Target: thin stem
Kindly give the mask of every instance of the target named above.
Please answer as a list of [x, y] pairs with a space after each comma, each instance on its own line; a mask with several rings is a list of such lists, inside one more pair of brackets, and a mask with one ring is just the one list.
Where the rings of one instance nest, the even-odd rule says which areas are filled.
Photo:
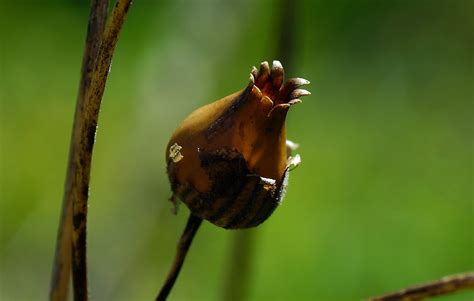
[[86, 92], [89, 88], [92, 77], [92, 73], [99, 49], [100, 40], [105, 27], [107, 14], [108, 0], [92, 0], [85, 46], [81, 71], [81, 76], [76, 104], [76, 108], [69, 152], [68, 166], [67, 170], [61, 215], [60, 220], [57, 237], [57, 242], [54, 260], [53, 267], [50, 291], [50, 300], [54, 301], [67, 300], [70, 279], [72, 260], [72, 206], [73, 200], [77, 195], [77, 187], [76, 170], [77, 166], [74, 163], [79, 154], [76, 141], [78, 140], [78, 128], [81, 123], [83, 107], [85, 103]]
[[[88, 300], [86, 253], [86, 238], [88, 195], [92, 155], [100, 106], [113, 54], [120, 30], [132, 0], [118, 0], [115, 6], [110, 19], [105, 27], [105, 23], [108, 0], [92, 0], [91, 11], [83, 63], [82, 74], [76, 108], [65, 187], [62, 213], [58, 235], [56, 255], [54, 264], [50, 300], [66, 300], [69, 281], [71, 262], [73, 274], [74, 300], [79, 301]], [[72, 258], [71, 255], [71, 241], [72, 243]]]
[[76, 189], [75, 197], [73, 199], [73, 238], [72, 242], [73, 246], [73, 276], [74, 298], [77, 301], [88, 300], [87, 273], [86, 243], [87, 223], [88, 193], [91, 165], [92, 155], [100, 106], [111, 64], [113, 54], [119, 35], [122, 26], [131, 3], [131, 0], [118, 0], [109, 19], [102, 37], [100, 46], [89, 89], [87, 91], [79, 125], [77, 128], [77, 133], [75, 145], [78, 149], [78, 156], [74, 158], [74, 163], [76, 167], [75, 179], [77, 180], [73, 185]]
[[421, 300], [428, 297], [440, 296], [467, 289], [474, 289], [474, 272], [468, 272], [466, 273], [458, 274], [445, 277], [439, 280], [413, 287], [404, 289], [399, 291], [381, 296], [369, 298], [367, 301], [397, 301], [395, 300], [412, 301]]
[[190, 213], [187, 224], [178, 244], [175, 258], [166, 280], [163, 286], [156, 299], [156, 301], [162, 301], [166, 300], [178, 276], [185, 259], [187, 253], [189, 249], [194, 237], [200, 226], [202, 222], [202, 219]]

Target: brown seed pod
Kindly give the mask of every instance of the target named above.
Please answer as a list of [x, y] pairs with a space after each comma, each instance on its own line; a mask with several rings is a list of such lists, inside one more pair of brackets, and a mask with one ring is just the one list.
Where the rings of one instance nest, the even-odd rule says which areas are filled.
[[308, 91], [297, 88], [310, 82], [301, 78], [291, 78], [283, 84], [284, 72], [281, 62], [273, 61], [271, 70], [267, 62], [262, 63], [259, 71], [253, 66], [248, 86], [244, 89], [200, 108], [189, 115], [178, 127], [168, 143], [166, 156], [168, 167], [168, 173], [174, 195], [183, 201], [194, 215], [225, 228], [245, 228], [257, 226], [269, 217], [282, 200], [286, 187], [290, 167], [298, 164], [300, 160], [299, 156], [291, 157], [290, 152], [297, 145], [286, 141], [284, 124], [287, 113], [291, 105], [301, 102], [300, 97], [310, 95]]

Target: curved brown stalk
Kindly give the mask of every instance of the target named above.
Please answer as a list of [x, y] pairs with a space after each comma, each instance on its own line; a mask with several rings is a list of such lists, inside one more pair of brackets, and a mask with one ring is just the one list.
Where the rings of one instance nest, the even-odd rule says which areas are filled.
[[[92, 2], [88, 33], [85, 50], [80, 88], [77, 103], [72, 136], [63, 203], [63, 207], [58, 236], [50, 296], [50, 300], [66, 300], [69, 281], [70, 266], [72, 261], [74, 296], [75, 300], [88, 300], [86, 253], [86, 239], [88, 195], [92, 155], [100, 106], [113, 54], [120, 30], [132, 0], [118, 0], [104, 31], [104, 25], [107, 8], [107, 0], [93, 0]], [[72, 259], [71, 257], [71, 242], [72, 244]]]
[[178, 276], [185, 259], [186, 255], [193, 240], [202, 222], [202, 219], [190, 213], [185, 229], [180, 239], [178, 244], [175, 258], [166, 280], [163, 286], [156, 299], [156, 301], [162, 301], [166, 300]]
[[381, 296], [369, 298], [367, 301], [414, 301], [436, 296], [444, 295], [467, 289], [474, 289], [474, 272], [467, 272], [469, 273], [458, 274], [444, 277], [439, 280], [405, 289], [392, 293]]
[[50, 291], [50, 300], [58, 301], [67, 299], [70, 279], [72, 260], [72, 203], [77, 194], [78, 185], [73, 184], [77, 182], [76, 175], [76, 166], [74, 162], [79, 155], [79, 150], [75, 141], [78, 141], [78, 128], [81, 122], [86, 93], [90, 85], [92, 74], [99, 49], [100, 42], [105, 26], [107, 14], [108, 0], [92, 0], [91, 5], [86, 40], [81, 71], [81, 76], [76, 104], [76, 108], [69, 154], [68, 164], [62, 208], [57, 237], [57, 242], [54, 259]]

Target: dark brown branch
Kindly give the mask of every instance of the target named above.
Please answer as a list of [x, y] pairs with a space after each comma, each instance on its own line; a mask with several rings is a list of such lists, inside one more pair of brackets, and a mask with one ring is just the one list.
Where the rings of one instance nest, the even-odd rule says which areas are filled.
[[73, 199], [73, 262], [72, 266], [73, 274], [74, 300], [79, 301], [88, 300], [86, 246], [87, 220], [88, 196], [89, 183], [92, 155], [101, 102], [110, 68], [113, 54], [118, 39], [119, 33], [132, 0], [118, 0], [109, 19], [101, 40], [99, 51], [94, 69], [90, 86], [86, 93], [86, 97], [82, 113], [82, 122], [78, 128], [77, 139], [78, 155], [73, 162], [76, 166], [77, 192], [77, 197]]
[[58, 240], [51, 296], [51, 300], [66, 300], [71, 260], [71, 254], [67, 244], [72, 242], [72, 261], [74, 296], [75, 301], [88, 299], [86, 253], [86, 237], [88, 194], [92, 155], [100, 106], [113, 54], [120, 30], [132, 0], [118, 0], [105, 29], [103, 23], [105, 19], [107, 1], [93, 0], [84, 60], [83, 72], [77, 104], [72, 138], [71, 142], [65, 193], [63, 204], [63, 208]]
[[404, 289], [399, 291], [381, 296], [369, 298], [368, 301], [394, 301], [398, 300], [409, 301], [421, 300], [425, 298], [449, 294], [458, 291], [468, 289], [474, 289], [474, 272], [467, 272], [469, 273], [458, 274], [445, 277], [439, 280], [413, 287]]
[[54, 260], [53, 267], [50, 291], [50, 300], [58, 301], [67, 299], [70, 280], [72, 260], [72, 208], [73, 198], [77, 198], [78, 186], [72, 184], [77, 182], [76, 175], [76, 166], [74, 162], [79, 155], [79, 150], [76, 141], [78, 141], [79, 125], [82, 124], [82, 113], [85, 102], [86, 91], [88, 90], [92, 77], [92, 73], [99, 49], [100, 41], [105, 26], [107, 14], [108, 0], [92, 0], [85, 46], [78, 94], [76, 102], [76, 107], [71, 142], [69, 152], [68, 166], [66, 178], [60, 222], [57, 237], [57, 243]]
[[162, 301], [166, 300], [179, 274], [181, 268], [183, 264], [187, 253], [195, 235], [199, 228], [202, 222], [202, 219], [190, 213], [187, 224], [178, 244], [175, 258], [166, 280], [163, 286], [156, 299], [156, 301]]

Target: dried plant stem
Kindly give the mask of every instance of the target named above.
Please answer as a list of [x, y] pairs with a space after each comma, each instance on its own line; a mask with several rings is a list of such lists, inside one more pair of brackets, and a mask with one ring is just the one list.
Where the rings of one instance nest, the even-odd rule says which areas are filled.
[[180, 239], [178, 244], [175, 258], [166, 280], [163, 286], [156, 299], [156, 301], [162, 301], [166, 300], [179, 274], [181, 268], [183, 264], [187, 253], [195, 235], [199, 228], [202, 222], [202, 219], [190, 213], [185, 229]]
[[440, 296], [467, 289], [474, 289], [474, 272], [468, 272], [466, 273], [458, 274], [444, 277], [439, 280], [405, 289], [392, 293], [377, 297], [368, 298], [368, 301], [397, 301], [395, 300], [404, 301], [412, 301], [421, 300], [428, 297]]
[[[86, 253], [86, 239], [88, 194], [92, 155], [100, 106], [113, 54], [120, 30], [132, 0], [118, 0], [114, 8], [111, 16], [104, 30], [108, 0], [92, 0], [90, 18], [83, 63], [81, 82], [77, 102], [71, 143], [62, 213], [58, 234], [56, 253], [53, 269], [53, 273], [50, 297], [51, 300], [66, 300], [69, 281], [70, 268], [72, 260], [74, 295], [75, 300], [88, 300]], [[71, 255], [71, 242], [72, 244], [72, 258]]]
[[81, 76], [76, 104], [76, 108], [69, 155], [62, 209], [59, 227], [57, 237], [57, 242], [54, 260], [53, 267], [50, 291], [50, 300], [58, 301], [67, 299], [70, 280], [72, 261], [72, 207], [73, 199], [78, 197], [78, 182], [76, 169], [78, 168], [75, 162], [79, 156], [80, 150], [77, 143], [78, 141], [79, 127], [82, 123], [82, 115], [86, 93], [90, 85], [92, 74], [99, 49], [100, 42], [105, 26], [107, 14], [108, 0], [92, 0], [91, 7], [81, 72]]
[[86, 97], [83, 109], [82, 120], [78, 128], [77, 145], [79, 152], [75, 162], [76, 168], [77, 182], [79, 188], [76, 193], [77, 197], [73, 199], [73, 234], [72, 238], [73, 250], [73, 277], [74, 299], [77, 301], [88, 300], [86, 248], [88, 193], [92, 154], [99, 114], [100, 106], [111, 64], [113, 54], [118, 38], [120, 30], [132, 0], [118, 0], [114, 8], [111, 16], [104, 31], [89, 89], [87, 90]]

